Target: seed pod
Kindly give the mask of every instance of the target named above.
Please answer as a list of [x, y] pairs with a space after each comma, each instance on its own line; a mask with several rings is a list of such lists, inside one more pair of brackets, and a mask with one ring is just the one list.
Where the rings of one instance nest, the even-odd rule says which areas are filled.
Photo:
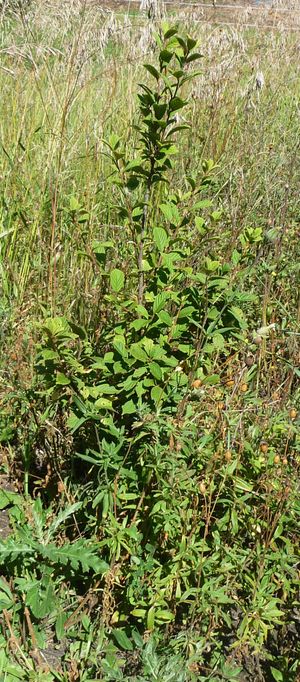
[[292, 408], [289, 413], [289, 415], [292, 420], [296, 419], [297, 415], [297, 412], [295, 408]]
[[199, 485], [199, 490], [202, 495], [205, 495], [206, 493], [206, 487], [204, 482], [202, 480]]
[[284, 457], [282, 460], [283, 465], [286, 465], [284, 466], [288, 465], [288, 461], [287, 457]]
[[265, 441], [261, 441], [260, 446], [260, 448], [261, 452], [266, 453], [268, 450], [268, 443]]
[[228, 379], [226, 382], [226, 387], [230, 388], [230, 387], [234, 386], [234, 382], [235, 383], [233, 379]]
[[240, 387], [241, 392], [243, 392], [243, 393], [247, 392], [248, 388], [248, 384], [246, 383], [242, 383]]
[[276, 465], [280, 463], [280, 457], [279, 455], [275, 455], [274, 460], [274, 464], [276, 464]]
[[196, 389], [196, 390], [200, 388], [202, 385], [202, 380], [200, 379], [195, 379], [192, 383], [192, 388]]
[[229, 450], [227, 450], [224, 455], [226, 461], [229, 462], [232, 460], [232, 452]]

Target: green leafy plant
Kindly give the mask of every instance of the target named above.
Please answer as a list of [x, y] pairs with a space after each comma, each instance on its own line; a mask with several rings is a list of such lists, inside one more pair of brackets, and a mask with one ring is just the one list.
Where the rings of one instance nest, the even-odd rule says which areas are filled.
[[[79, 251], [83, 262], [90, 262], [94, 278], [84, 280], [94, 313], [85, 317], [75, 307], [67, 315], [43, 316], [32, 383], [21, 389], [17, 370], [17, 390], [9, 388], [0, 427], [8, 464], [19, 481], [23, 477], [23, 493], [4, 493], [2, 509], [10, 516], [11, 532], [0, 544], [3, 577], [0, 594], [5, 614], [2, 645], [6, 652], [0, 663], [5, 674], [19, 675], [20, 657], [26, 660], [26, 679], [38, 673], [34, 654], [46, 645], [45, 629], [52, 643], [65, 642], [63, 667], [70, 667], [74, 679], [156, 680], [235, 680], [244, 672], [292, 680], [296, 676], [299, 658], [296, 638], [299, 603], [296, 536], [299, 528], [298, 480], [299, 452], [295, 348], [286, 353], [287, 336], [295, 337], [293, 317], [281, 301], [275, 317], [270, 302], [271, 280], [280, 266], [279, 252], [268, 251], [278, 238], [277, 230], [266, 233], [261, 225], [241, 223], [233, 241], [228, 225], [228, 210], [220, 181], [220, 167], [203, 155], [193, 174], [182, 150], [194, 133], [190, 89], [198, 72], [193, 71], [195, 61], [205, 68], [195, 40], [183, 32], [165, 25], [156, 37], [157, 61], [145, 65], [145, 80], [139, 85], [138, 107], [127, 143], [114, 125], [100, 156], [110, 172], [105, 182], [111, 198], [103, 240], [98, 229]], [[60, 208], [57, 193], [52, 198], [50, 278], [53, 284], [61, 274], [59, 248], [54, 255], [54, 238], [58, 210], [75, 251], [78, 232], [85, 236], [99, 208], [70, 186]], [[8, 667], [12, 636], [16, 649], [14, 670]], [[283, 258], [281, 282], [289, 265]], [[293, 638], [293, 655], [287, 639]], [[55, 673], [57, 679], [69, 674]]]

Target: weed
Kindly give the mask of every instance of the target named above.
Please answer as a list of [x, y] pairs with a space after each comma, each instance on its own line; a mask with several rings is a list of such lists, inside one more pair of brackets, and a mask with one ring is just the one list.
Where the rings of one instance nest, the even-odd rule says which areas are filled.
[[[1, 244], [3, 341], [1, 434], [0, 521], [6, 530], [0, 540], [1, 672], [7, 680], [156, 680], [296, 680], [299, 669], [299, 348], [297, 140], [298, 93], [290, 58], [297, 46], [292, 36], [276, 34], [263, 38], [267, 56], [260, 56], [257, 35], [226, 31], [213, 32], [200, 47], [185, 29], [166, 25], [141, 32], [141, 41], [130, 40], [139, 28], [76, 1], [65, 7], [33, 5], [27, 16], [2, 17], [5, 64], [2, 135], [2, 226]], [[121, 54], [127, 60], [121, 73], [115, 66]], [[275, 58], [284, 45], [288, 55], [278, 63]], [[258, 92], [255, 84], [261, 71], [265, 82]]]

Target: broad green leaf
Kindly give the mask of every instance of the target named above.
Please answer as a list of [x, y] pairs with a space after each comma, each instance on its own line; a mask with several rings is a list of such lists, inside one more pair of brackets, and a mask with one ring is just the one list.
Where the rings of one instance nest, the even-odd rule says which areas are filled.
[[168, 295], [164, 292], [162, 292], [156, 296], [153, 303], [153, 314], [157, 314], [158, 313], [163, 309], [168, 298]]
[[152, 339], [148, 337], [144, 337], [143, 339], [143, 343], [145, 351], [146, 352], [148, 357], [152, 358], [153, 357], [154, 349], [155, 348], [154, 345], [153, 339]]
[[136, 343], [137, 344], [132, 344], [129, 349], [130, 354], [136, 359], [141, 361], [143, 362], [147, 362], [148, 358], [146, 353], [144, 349], [142, 348], [140, 344]]
[[213, 336], [212, 338], [212, 342], [216, 349], [219, 350], [223, 350], [225, 346], [225, 343], [224, 338], [222, 335], [222, 334], [216, 332]]
[[39, 359], [41, 357], [45, 360], [59, 360], [59, 354], [55, 351], [49, 349], [45, 349], [44, 351], [43, 349], [39, 355]]
[[147, 614], [147, 630], [151, 631], [154, 629], [155, 619], [155, 609], [153, 605], [149, 610]]
[[205, 377], [203, 377], [203, 384], [211, 385], [215, 385], [219, 383], [220, 383], [220, 376], [217, 374], [212, 374]]
[[56, 618], [55, 625], [55, 630], [56, 636], [58, 640], [59, 641], [65, 637], [65, 631], [64, 626], [67, 619], [67, 615], [61, 610], [58, 614]]
[[56, 384], [59, 385], [68, 385], [71, 383], [69, 378], [64, 374], [61, 372], [57, 372], [56, 377]]
[[178, 226], [180, 222], [180, 216], [177, 207], [171, 202], [167, 204], [162, 204], [161, 203], [160, 208], [166, 219], [172, 224], [176, 226]]
[[115, 133], [111, 133], [108, 140], [109, 144], [110, 145], [112, 149], [116, 149], [119, 147], [121, 140], [121, 138]]
[[145, 609], [135, 608], [137, 609], [133, 609], [131, 612], [132, 615], [139, 618], [144, 618], [144, 617], [146, 614], [146, 609]]
[[160, 76], [160, 74], [159, 72], [153, 65], [149, 64], [144, 64], [144, 68], [157, 80], [159, 80]]
[[179, 310], [178, 316], [178, 320], [179, 320], [186, 317], [189, 318], [191, 317], [192, 313], [196, 312], [196, 309], [193, 307], [195, 306], [186, 306]]
[[26, 595], [26, 603], [30, 608], [35, 618], [39, 619], [44, 618], [50, 614], [55, 608], [56, 604], [55, 596], [54, 587], [52, 580], [48, 578], [45, 585], [39, 581], [35, 582], [37, 583], [29, 589]]
[[116, 628], [112, 630], [112, 633], [116, 641], [120, 647], [126, 651], [132, 651], [133, 649], [133, 644], [128, 637], [124, 629], [116, 629]]
[[139, 304], [140, 305], [137, 305], [135, 309], [137, 313], [140, 317], [143, 317], [147, 319], [149, 318], [149, 315], [147, 310], [144, 306]]
[[222, 211], [220, 210], [218, 211], [213, 211], [210, 215], [210, 216], [213, 221], [219, 221], [222, 215]]
[[172, 612], [166, 610], [158, 609], [157, 608], [155, 615], [157, 619], [167, 622], [174, 620], [175, 616]]
[[[0, 664], [1, 682], [15, 682], [18, 680], [28, 680], [28, 671], [24, 665], [23, 669], [20, 665], [15, 665], [9, 661], [3, 648], [3, 651], [0, 651]], [[52, 682], [53, 678], [51, 675], [51, 679], [47, 678], [46, 682]]]
[[136, 412], [137, 410], [137, 408], [133, 401], [134, 400], [129, 400], [123, 405], [122, 410], [122, 414], [132, 414]]
[[162, 372], [161, 368], [156, 362], [152, 362], [149, 366], [149, 369], [153, 377], [159, 381], [163, 380], [162, 379]]
[[143, 259], [142, 262], [142, 270], [143, 272], [147, 272], [151, 271], [153, 266], [152, 265], [147, 259]]
[[113, 395], [117, 393], [117, 389], [113, 386], [107, 383], [103, 383], [103, 384], [98, 385], [91, 388], [89, 392], [92, 397], [97, 398], [98, 396], [105, 395]]
[[140, 177], [136, 175], [131, 175], [128, 179], [126, 183], [126, 187], [130, 190], [132, 191], [138, 187], [140, 183]]
[[113, 346], [118, 353], [124, 358], [126, 358], [128, 354], [127, 351], [124, 338], [119, 337], [115, 337], [113, 341]]
[[95, 402], [95, 408], [100, 410], [101, 409], [112, 409], [112, 401], [108, 399], [101, 397], [103, 398], [98, 398]]
[[167, 268], [171, 271], [174, 270], [175, 265], [178, 260], [181, 260], [181, 255], [177, 252], [166, 252], [162, 254], [161, 253], [162, 265]]
[[284, 677], [281, 671], [271, 666], [271, 672], [275, 681], [278, 682], [282, 682], [284, 681]]
[[154, 386], [151, 390], [151, 396], [152, 400], [156, 403], [157, 406], [165, 397], [165, 395], [163, 389], [157, 386]]
[[153, 230], [153, 235], [155, 243], [159, 251], [159, 252], [163, 252], [168, 245], [169, 243], [169, 238], [165, 229], [160, 227], [155, 227]]
[[238, 678], [242, 671], [242, 668], [225, 663], [223, 667], [222, 668], [222, 674], [227, 681], [228, 679], [228, 682], [232, 682], [232, 680]]
[[111, 271], [110, 276], [110, 284], [112, 289], [115, 293], [119, 293], [124, 287], [125, 277], [123, 272], [119, 269], [116, 268]]
[[208, 208], [212, 206], [212, 201], [208, 199], [202, 199], [194, 204], [193, 209], [196, 210], [202, 209], [204, 208]]
[[205, 220], [203, 217], [197, 216], [195, 218], [195, 224], [198, 231], [201, 235], [206, 233], [205, 224]]
[[130, 325], [130, 329], [135, 329], [135, 331], [139, 331], [145, 327], [147, 323], [146, 322], [144, 318], [134, 320]]
[[74, 212], [79, 210], [81, 207], [81, 205], [77, 198], [75, 196], [71, 196], [69, 200], [69, 205], [70, 211]]
[[71, 412], [67, 420], [67, 425], [69, 430], [73, 433], [77, 430], [86, 422], [87, 418], [88, 417], [79, 417], [73, 412]]
[[155, 103], [154, 108], [156, 119], [160, 120], [164, 115], [166, 112], [167, 108], [167, 104], [165, 103], [161, 104], [156, 104]]
[[172, 27], [166, 30], [165, 31], [164, 36], [164, 40], [167, 40], [171, 38], [176, 35], [178, 29], [176, 27]]
[[87, 335], [86, 331], [83, 327], [79, 325], [74, 323], [75, 322], [70, 321], [70, 327], [73, 333], [74, 332], [81, 340], [85, 340], [87, 339]]
[[115, 247], [114, 246], [114, 242], [112, 241], [100, 241], [94, 240], [92, 243], [92, 247], [93, 253], [101, 255], [106, 253], [107, 249]]
[[141, 635], [138, 631], [134, 630], [132, 632], [132, 637], [135, 643], [137, 648], [143, 648], [144, 644], [144, 641]]
[[229, 311], [234, 317], [238, 322], [241, 328], [244, 329], [248, 326], [247, 325], [243, 311], [239, 307], [235, 306], [230, 306]]
[[186, 123], [183, 124], [172, 126], [166, 136], [167, 138], [174, 134], [175, 133], [180, 131], [189, 129], [191, 128], [190, 124]]
[[186, 106], [187, 103], [188, 102], [178, 97], [176, 97], [171, 100], [169, 108], [170, 108], [170, 111], [174, 112], [179, 110]]
[[6, 490], [4, 488], [0, 488], [0, 511], [11, 505], [23, 506], [24, 500], [24, 499], [21, 495], [17, 493], [12, 491]]
[[172, 318], [171, 317], [167, 311], [161, 310], [158, 315], [159, 320], [168, 326], [172, 326], [173, 322]]
[[[140, 157], [126, 164], [125, 171], [127, 172], [130, 170], [137, 170], [141, 168], [143, 163], [143, 161]], [[142, 211], [139, 207], [133, 211], [133, 217], [137, 217], [137, 216], [142, 214]]]
[[187, 45], [189, 51], [193, 49], [197, 44], [197, 40], [191, 37], [192, 36], [187, 36], [187, 37], [186, 41]]
[[214, 272], [220, 265], [220, 261], [216, 260], [212, 260], [210, 257], [206, 257], [205, 262], [205, 266], [208, 272]]
[[204, 56], [200, 53], [192, 53], [187, 57], [186, 62], [189, 63], [193, 62], [193, 61], [201, 59]]
[[65, 317], [56, 317], [52, 318], [48, 318], [42, 326], [43, 331], [52, 336], [63, 338], [68, 338], [72, 339], [76, 338], [76, 334], [72, 333], [70, 329], [69, 323]]
[[159, 58], [159, 59], [162, 64], [169, 64], [170, 60], [171, 61], [173, 54], [170, 50], [164, 49], [160, 51]]

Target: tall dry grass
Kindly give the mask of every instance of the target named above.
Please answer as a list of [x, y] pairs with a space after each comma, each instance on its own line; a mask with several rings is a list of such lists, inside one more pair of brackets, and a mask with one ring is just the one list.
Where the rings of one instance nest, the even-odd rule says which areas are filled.
[[[91, 248], [93, 239], [107, 238], [113, 228], [123, 240], [122, 225], [117, 229], [116, 198], [107, 179], [111, 171], [105, 156], [103, 139], [112, 131], [126, 138], [128, 153], [136, 142], [132, 125], [135, 114], [135, 97], [142, 64], [152, 58], [154, 22], [149, 22], [144, 14], [133, 16], [113, 12], [96, 3], [61, 0], [48, 3], [38, 0], [25, 12], [1, 18], [1, 59], [0, 82], [2, 95], [0, 107], [1, 240], [0, 244], [1, 300], [3, 311], [19, 321], [19, 309], [35, 315], [72, 309], [82, 322], [88, 323], [97, 298], [97, 278]], [[223, 228], [228, 234], [228, 249], [232, 248], [239, 234], [247, 225], [286, 226], [299, 218], [298, 124], [299, 118], [299, 73], [298, 56], [300, 33], [290, 32], [279, 26], [275, 31], [243, 29], [248, 10], [238, 26], [232, 27], [207, 25], [199, 22], [199, 13], [180, 12], [175, 18], [199, 38], [202, 53], [201, 74], [193, 88], [192, 106], [186, 115], [193, 128], [180, 141], [181, 170], [198, 170], [204, 157], [212, 157], [219, 165], [215, 189], [216, 201], [223, 210]], [[88, 219], [80, 222], [71, 207], [75, 198]], [[257, 76], [263, 74], [264, 86], [258, 89]]]

